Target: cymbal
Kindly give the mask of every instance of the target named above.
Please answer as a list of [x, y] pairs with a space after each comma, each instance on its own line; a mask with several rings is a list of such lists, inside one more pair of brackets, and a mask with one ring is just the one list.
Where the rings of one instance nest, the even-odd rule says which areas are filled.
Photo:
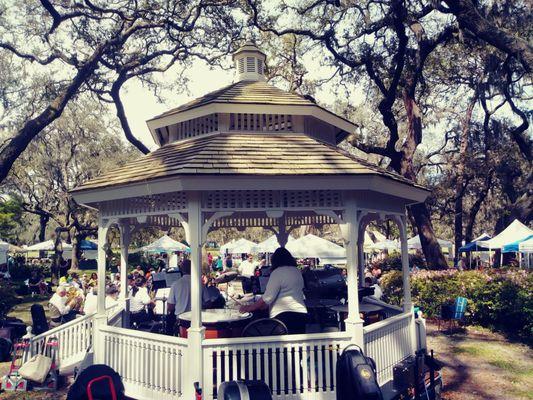
[[215, 279], [215, 283], [226, 283], [231, 281], [237, 278], [238, 274], [239, 273], [232, 271], [230, 271], [223, 274], [222, 274], [216, 278]]

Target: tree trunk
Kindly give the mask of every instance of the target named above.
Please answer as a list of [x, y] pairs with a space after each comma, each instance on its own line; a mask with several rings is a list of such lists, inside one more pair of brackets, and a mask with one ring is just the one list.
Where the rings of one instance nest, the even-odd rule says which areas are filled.
[[[414, 98], [414, 93], [407, 89], [403, 91], [403, 100], [408, 119], [407, 136], [402, 146], [402, 151], [401, 168], [398, 172], [403, 176], [413, 181], [416, 181], [416, 175], [413, 166], [413, 159], [417, 146], [421, 143], [422, 137], [422, 114]], [[436, 237], [433, 229], [429, 211], [425, 203], [419, 203], [410, 207], [411, 213], [414, 220], [420, 237], [422, 249], [429, 269], [446, 269], [448, 266]]]
[[470, 102], [466, 110], [465, 117], [462, 124], [460, 137], [459, 138], [459, 162], [456, 169], [455, 195], [454, 210], [454, 236], [455, 240], [454, 265], [458, 265], [459, 257], [459, 249], [462, 245], [463, 239], [463, 199], [466, 188], [465, 175], [468, 151], [468, 138], [469, 128], [474, 107], [477, 100], [477, 96], [475, 96]]
[[473, 238], [473, 230], [475, 223], [476, 218], [482, 204], [486, 198], [489, 190], [492, 183], [492, 171], [488, 171], [489, 174], [485, 181], [483, 188], [478, 192], [478, 196], [476, 200], [470, 209], [468, 223], [466, 224], [464, 238], [465, 242], [471, 242]]
[[448, 265], [433, 230], [429, 211], [425, 203], [418, 203], [409, 207], [412, 215], [416, 223], [417, 228], [425, 258], [428, 265], [428, 269], [447, 269]]
[[45, 241], [46, 233], [46, 228], [50, 218], [49, 216], [44, 214], [40, 214], [39, 219], [40, 224], [39, 231], [39, 242], [43, 242]]
[[79, 235], [75, 234], [73, 236], [72, 243], [71, 268], [73, 270], [78, 270], [79, 268], [79, 244], [80, 240], [79, 239]]

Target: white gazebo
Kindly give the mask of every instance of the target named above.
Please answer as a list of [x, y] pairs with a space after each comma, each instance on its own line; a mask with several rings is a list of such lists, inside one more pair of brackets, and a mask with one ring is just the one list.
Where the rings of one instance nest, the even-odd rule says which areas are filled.
[[[251, 43], [247, 43], [233, 55], [237, 74], [234, 83], [149, 120], [148, 127], [159, 148], [151, 153], [90, 181], [71, 192], [77, 202], [99, 211], [98, 312], [52, 330], [62, 341], [59, 360], [63, 365], [75, 362], [92, 342], [94, 362], [108, 364], [121, 375], [128, 396], [140, 399], [190, 399], [194, 397], [193, 382], [199, 382], [205, 399], [215, 399], [220, 382], [239, 378], [258, 378], [268, 383], [276, 399], [335, 399], [335, 364], [339, 352], [350, 343], [358, 344], [377, 361], [378, 379], [389, 399], [393, 366], [425, 345], [422, 321], [414, 318], [410, 292], [405, 206], [424, 201], [429, 193], [426, 189], [340, 149], [337, 145], [356, 129], [353, 123], [325, 109], [306, 97], [283, 91], [267, 83], [264, 75], [265, 55]], [[348, 314], [345, 331], [255, 338], [205, 339], [201, 312], [201, 286], [202, 247], [209, 231], [224, 227], [263, 227], [274, 230], [280, 246], [286, 245], [290, 230], [297, 226], [339, 224], [346, 253], [348, 288]], [[112, 225], [121, 229], [121, 269], [124, 277], [130, 234], [137, 229], [154, 225], [165, 229], [182, 226], [191, 249], [191, 322], [187, 338], [166, 336], [122, 328], [122, 311], [129, 306], [126, 291], [121, 292], [121, 307], [113, 312], [106, 311], [104, 295], [107, 234]], [[391, 219], [399, 225], [402, 255], [404, 302], [403, 309], [386, 305], [389, 318], [365, 327], [359, 313], [358, 280], [362, 278], [363, 234], [368, 223], [377, 219]], [[81, 337], [71, 332], [86, 332]]]

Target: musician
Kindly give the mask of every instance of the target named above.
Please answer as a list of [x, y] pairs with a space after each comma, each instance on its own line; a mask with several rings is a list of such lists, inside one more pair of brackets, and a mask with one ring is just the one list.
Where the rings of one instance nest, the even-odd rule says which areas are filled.
[[106, 309], [110, 308], [114, 306], [119, 303], [118, 302], [119, 291], [114, 285], [110, 285], [106, 288], [106, 292], [105, 305]]
[[252, 291], [252, 283], [251, 278], [256, 275], [254, 274], [258, 264], [255, 262], [252, 254], [248, 254], [245, 260], [241, 262], [239, 266], [238, 265], [238, 270], [239, 274], [243, 277], [242, 283], [244, 292], [248, 293]]
[[146, 280], [143, 278], [138, 278], [133, 284], [130, 293], [130, 319], [131, 323], [136, 323], [138, 324], [150, 320], [146, 308], [155, 305], [148, 292], [146, 285]]
[[67, 297], [67, 293], [68, 289], [64, 286], [58, 286], [55, 294], [51, 298], [48, 305], [49, 307], [50, 317], [52, 322], [58, 324], [64, 323], [74, 319], [75, 317], [77, 308], [80, 306], [81, 302], [79, 297], [74, 297], [69, 300]]
[[185, 259], [182, 263], [180, 269], [182, 273], [182, 277], [175, 281], [171, 287], [167, 301], [167, 334], [173, 334], [176, 321], [176, 317], [183, 313], [191, 310], [191, 260]]
[[296, 261], [288, 250], [284, 248], [278, 248], [271, 257], [272, 271], [265, 292], [260, 300], [249, 305], [240, 307], [240, 312], [253, 312], [259, 310], [268, 308], [270, 318], [275, 318], [281, 320], [287, 327], [290, 334], [294, 334], [305, 333], [305, 328], [307, 321], [307, 310], [304, 300], [304, 281], [302, 275], [298, 269]]

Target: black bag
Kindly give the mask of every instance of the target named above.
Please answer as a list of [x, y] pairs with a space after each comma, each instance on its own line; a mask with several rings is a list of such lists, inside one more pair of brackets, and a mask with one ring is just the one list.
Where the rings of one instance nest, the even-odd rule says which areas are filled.
[[44, 309], [44, 307], [40, 304], [33, 304], [31, 307], [31, 313], [33, 326], [32, 331], [34, 335], [38, 335], [49, 330], [49, 327]]
[[99, 380], [98, 378], [107, 377], [111, 378], [111, 380], [117, 400], [125, 400], [124, 387], [121, 378], [118, 373], [108, 366], [101, 364], [95, 364], [84, 369], [77, 377], [74, 383], [70, 388], [67, 396], [67, 400], [88, 400], [88, 384], [93, 381], [91, 388], [92, 397], [95, 399], [107, 399], [111, 400], [113, 397], [109, 379], [103, 379]]
[[337, 386], [336, 395], [336, 400], [384, 400], [376, 377], [376, 366], [374, 361], [369, 357], [365, 357], [360, 347], [353, 345], [347, 347], [338, 358], [336, 368], [336, 382]]

